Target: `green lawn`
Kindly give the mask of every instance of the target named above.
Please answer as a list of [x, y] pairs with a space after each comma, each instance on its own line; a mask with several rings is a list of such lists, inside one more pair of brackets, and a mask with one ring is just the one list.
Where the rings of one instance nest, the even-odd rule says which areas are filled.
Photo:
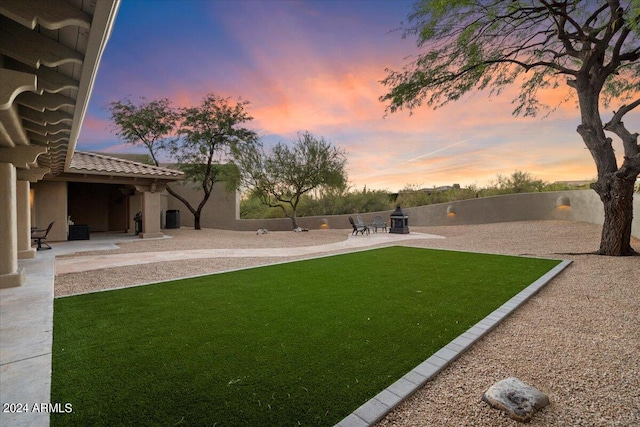
[[52, 414], [51, 425], [108, 426], [177, 426], [332, 426], [559, 263], [559, 261], [399, 247], [392, 247], [138, 287], [56, 299], [54, 303], [54, 324], [52, 402], [72, 403], [72, 414]]

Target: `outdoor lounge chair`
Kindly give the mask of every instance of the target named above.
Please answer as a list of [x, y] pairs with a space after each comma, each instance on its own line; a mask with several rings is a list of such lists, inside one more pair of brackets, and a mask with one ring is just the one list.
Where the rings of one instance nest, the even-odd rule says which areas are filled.
[[353, 228], [352, 235], [360, 233], [364, 235], [365, 231], [368, 233], [369, 232], [368, 228], [364, 225], [356, 224], [353, 218], [350, 216], [348, 219]]
[[383, 216], [375, 216], [374, 219], [373, 226], [374, 230], [377, 234], [378, 228], [382, 229], [386, 232], [387, 232], [387, 228], [386, 223], [382, 217]]
[[358, 226], [363, 227], [366, 231], [368, 235], [369, 233], [369, 232], [372, 227], [366, 224], [362, 217], [359, 215], [358, 214], [356, 218], [357, 224]]
[[[43, 242], [43, 240], [46, 240], [49, 233], [51, 229], [55, 222], [51, 222], [45, 230], [36, 230], [31, 233], [31, 238], [33, 243], [37, 245], [36, 251], [51, 249], [51, 246]], [[43, 245], [46, 246], [47, 247], [43, 247]]]

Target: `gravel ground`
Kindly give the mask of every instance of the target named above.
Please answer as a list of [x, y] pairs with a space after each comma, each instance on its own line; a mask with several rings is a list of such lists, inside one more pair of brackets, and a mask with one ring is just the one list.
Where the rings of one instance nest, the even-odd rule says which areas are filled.
[[[588, 254], [598, 248], [601, 227], [579, 222], [543, 221], [445, 227], [414, 227], [413, 231], [446, 236], [443, 240], [408, 241], [403, 245], [507, 254], [521, 254], [574, 260], [572, 264], [541, 291], [414, 395], [389, 414], [377, 427], [406, 426], [515, 426], [519, 424], [481, 401], [481, 395], [491, 384], [509, 376], [515, 376], [548, 394], [552, 404], [536, 414], [530, 426], [640, 426], [640, 257], [614, 258]], [[117, 268], [57, 276], [55, 284], [56, 295], [63, 295], [285, 261], [281, 258], [216, 258]], [[181, 230], [166, 230], [175, 238], [122, 244], [120, 249], [101, 253], [212, 248], [291, 247], [324, 244], [345, 240], [349, 230], [313, 230], [308, 233], [276, 232], [258, 236], [254, 233], [213, 230]], [[640, 241], [635, 238], [631, 245], [640, 251]]]
[[[313, 230], [301, 233], [287, 232], [271, 232], [260, 236], [253, 232], [242, 232], [210, 229], [196, 230], [183, 228], [174, 230], [164, 230], [165, 234], [172, 237], [168, 239], [140, 240], [120, 244], [120, 249], [92, 251], [60, 256], [65, 258], [90, 255], [105, 255], [121, 253], [136, 253], [160, 251], [174, 251], [200, 249], [274, 248], [274, 252], [283, 247], [299, 247], [328, 244], [346, 240], [349, 234], [348, 230]], [[205, 274], [307, 258], [310, 256], [274, 257], [272, 258], [221, 258], [197, 259], [112, 268], [56, 276], [54, 289], [56, 297], [133, 285], [143, 284], [172, 279]]]

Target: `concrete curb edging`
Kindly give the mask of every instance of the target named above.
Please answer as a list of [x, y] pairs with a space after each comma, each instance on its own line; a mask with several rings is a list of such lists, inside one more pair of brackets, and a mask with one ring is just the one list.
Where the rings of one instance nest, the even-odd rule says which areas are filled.
[[564, 260], [555, 267], [535, 281], [490, 314], [435, 353], [426, 360], [368, 401], [333, 427], [369, 427], [382, 419], [398, 405], [412, 395], [427, 382], [432, 379], [441, 371], [470, 347], [494, 328], [521, 305], [534, 295], [556, 276], [571, 264], [572, 260]]

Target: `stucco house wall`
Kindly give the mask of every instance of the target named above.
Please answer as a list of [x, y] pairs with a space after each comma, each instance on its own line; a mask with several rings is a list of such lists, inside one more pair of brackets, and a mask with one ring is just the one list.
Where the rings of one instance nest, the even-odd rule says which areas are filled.
[[[203, 208], [201, 216], [201, 225], [203, 228], [236, 229], [239, 216], [239, 199], [236, 192], [227, 193], [223, 183], [216, 183], [209, 199]], [[203, 196], [202, 190], [195, 188], [192, 183], [176, 183], [169, 184], [173, 190], [189, 201], [192, 206], [197, 207]], [[174, 197], [169, 195], [167, 198], [167, 210], [179, 210], [181, 226], [190, 227], [194, 227], [194, 216], [184, 204]]]
[[39, 229], [45, 229], [51, 222], [56, 221], [48, 236], [47, 241], [62, 241], [67, 240], [67, 215], [67, 183], [58, 181], [40, 181], [32, 185], [34, 197], [33, 205], [33, 210], [35, 214], [32, 218], [32, 227], [36, 227]]

